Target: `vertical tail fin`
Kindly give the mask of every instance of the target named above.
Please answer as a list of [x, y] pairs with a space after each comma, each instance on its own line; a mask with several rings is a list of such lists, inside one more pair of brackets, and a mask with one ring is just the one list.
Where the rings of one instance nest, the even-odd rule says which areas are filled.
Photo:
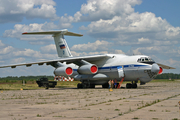
[[59, 57], [72, 57], [72, 55], [67, 44], [65, 38], [64, 40], [64, 35], [73, 36], [83, 36], [83, 35], [71, 32], [67, 32], [69, 31], [66, 29], [64, 30], [56, 31], [52, 31], [36, 32], [28, 32], [22, 33], [23, 35], [28, 34], [26, 35], [30, 34], [43, 35], [52, 35], [54, 38], [55, 43], [57, 52]]
[[62, 34], [58, 35], [60, 34], [52, 36], [54, 37], [54, 39], [55, 43], [57, 52], [59, 57], [72, 57], [72, 55], [67, 44], [65, 38], [64, 40], [64, 35]]

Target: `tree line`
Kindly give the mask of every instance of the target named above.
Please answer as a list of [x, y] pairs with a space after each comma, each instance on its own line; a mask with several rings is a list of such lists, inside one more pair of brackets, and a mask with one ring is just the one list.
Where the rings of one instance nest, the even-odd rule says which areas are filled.
[[0, 78], [0, 82], [15, 82], [20, 80], [23, 81], [21, 80], [30, 81], [35, 81], [40, 78], [43, 77], [47, 77], [49, 81], [50, 80], [54, 80], [54, 76], [19, 76], [21, 77], [13, 76], [9, 76], [5, 77], [2, 77]]
[[168, 78], [175, 79], [180, 79], [180, 74], [168, 73], [162, 73], [164, 74], [157, 75], [155, 79], [170, 79]]
[[[9, 76], [5, 77], [0, 77], [0, 82], [16, 81], [20, 80], [33, 81], [34, 81], [42, 77], [47, 77], [49, 81], [50, 80], [54, 80], [54, 76], [19, 76], [21, 77], [13, 76]], [[180, 79], [180, 74], [168, 73], [165, 73], [158, 75], [154, 78], [157, 79], [170, 79], [168, 78], [175, 79]]]

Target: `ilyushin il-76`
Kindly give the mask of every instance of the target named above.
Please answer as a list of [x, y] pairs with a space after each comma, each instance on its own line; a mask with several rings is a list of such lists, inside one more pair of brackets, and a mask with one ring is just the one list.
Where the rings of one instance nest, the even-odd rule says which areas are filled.
[[16, 66], [22, 66], [24, 65], [28, 67], [34, 64], [42, 65], [46, 62], [46, 65], [50, 65], [55, 68], [54, 73], [55, 76], [61, 76], [70, 77], [80, 81], [82, 82], [77, 85], [77, 88], [94, 88], [96, 84], [97, 85], [102, 85], [103, 88], [109, 88], [108, 81], [114, 79], [112, 80], [122, 81], [122, 80], [131, 82], [126, 84], [126, 88], [137, 88], [137, 84], [139, 80], [141, 86], [152, 80], [159, 74], [163, 73], [163, 69], [175, 69], [175, 68], [160, 64], [155, 62], [151, 57], [144, 55], [137, 55], [129, 56], [122, 54], [113, 54], [97, 55], [77, 57], [73, 57], [70, 51], [65, 39], [64, 38], [65, 35], [70, 36], [83, 36], [83, 35], [71, 32], [70, 32], [66, 29], [58, 31], [57, 31], [30, 32], [21, 33], [24, 35], [52, 35], [53, 38], [54, 36], [54, 40], [56, 47], [59, 59], [43, 61], [38, 62], [26, 63], [16, 64], [12, 65], [0, 66], [0, 68], [10, 67], [12, 68], [16, 68]]

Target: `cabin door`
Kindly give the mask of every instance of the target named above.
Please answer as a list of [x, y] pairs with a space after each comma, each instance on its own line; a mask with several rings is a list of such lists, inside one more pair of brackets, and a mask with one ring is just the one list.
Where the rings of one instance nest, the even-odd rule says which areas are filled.
[[118, 73], [119, 78], [120, 78], [124, 77], [124, 73], [123, 66], [119, 66], [117, 67]]

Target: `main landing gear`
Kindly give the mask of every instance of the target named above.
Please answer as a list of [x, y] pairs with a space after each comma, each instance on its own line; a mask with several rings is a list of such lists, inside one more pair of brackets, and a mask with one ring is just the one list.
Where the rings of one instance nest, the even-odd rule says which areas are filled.
[[128, 83], [126, 84], [126, 88], [137, 88], [137, 81], [132, 81], [132, 83]]
[[95, 85], [94, 84], [90, 84], [89, 80], [83, 80], [82, 83], [78, 83], [77, 86], [77, 88], [95, 88]]
[[109, 84], [107, 83], [105, 84], [104, 85], [103, 83], [102, 88], [108, 88], [109, 86]]

